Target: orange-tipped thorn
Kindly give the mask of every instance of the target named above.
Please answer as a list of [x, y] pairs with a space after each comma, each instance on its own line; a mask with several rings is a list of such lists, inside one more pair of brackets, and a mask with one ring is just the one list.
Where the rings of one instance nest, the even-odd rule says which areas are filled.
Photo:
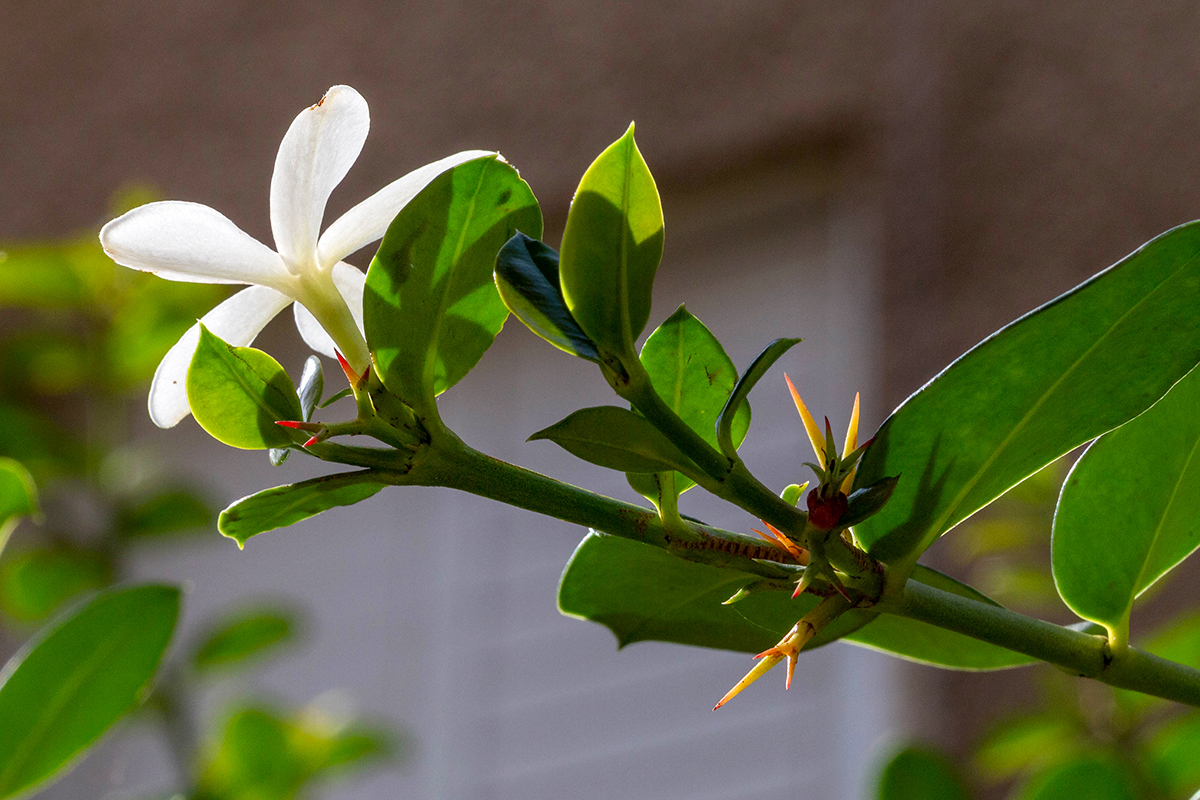
[[792, 595], [792, 599], [799, 597], [802, 593], [808, 589], [812, 582], [815, 572], [812, 570], [806, 569], [797, 585], [797, 587]]
[[339, 351], [335, 350], [335, 354], [339, 363], [351, 386], [356, 388], [361, 386], [366, 376], [366, 372], [361, 376], [356, 373]]
[[[850, 421], [842, 454], [848, 455], [857, 449], [857, 438], [860, 415], [860, 394], [856, 393]], [[848, 474], [840, 488], [842, 492], [848, 494], [851, 487], [856, 469], [856, 466]]]
[[802, 565], [808, 565], [808, 556], [807, 551], [797, 545], [793, 542], [784, 534], [768, 522], [763, 520], [764, 525], [769, 529], [770, 535], [764, 533], [755, 529], [751, 529], [766, 540], [775, 544], [789, 553], [796, 561]]
[[795, 405], [803, 421], [807, 433], [819, 463], [823, 465], [826, 458], [825, 454], [824, 439], [816, 423], [789, 377], [785, 373], [785, 378]]
[[311, 446], [320, 442], [320, 438], [319, 434], [313, 436], [308, 440], [304, 443], [303, 447], [307, 448]]
[[318, 423], [300, 421], [284, 420], [277, 420], [275, 424], [287, 428], [312, 432], [317, 432], [323, 429], [322, 425]]

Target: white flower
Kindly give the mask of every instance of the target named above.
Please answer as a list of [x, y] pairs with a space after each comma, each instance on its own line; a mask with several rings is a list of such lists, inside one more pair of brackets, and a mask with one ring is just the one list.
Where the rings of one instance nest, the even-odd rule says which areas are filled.
[[[270, 217], [277, 253], [248, 235], [217, 211], [201, 204], [171, 201], [143, 205], [106, 224], [99, 234], [104, 250], [116, 263], [176, 281], [253, 284], [215, 307], [199, 321], [231, 345], [248, 346], [271, 319], [293, 302], [297, 327], [311, 348], [332, 357], [336, 347], [358, 373], [369, 367], [370, 357], [362, 331], [362, 302], [365, 274], [340, 259], [381, 238], [402, 207], [439, 174], [463, 162], [493, 154], [483, 151], [465, 151], [417, 169], [354, 206], [319, 235], [327, 199], [359, 155], [370, 127], [367, 102], [350, 86], [335, 86], [315, 105], [300, 113], [287, 131], [276, 158], [270, 193]], [[172, 427], [190, 413], [186, 393], [186, 374], [199, 338], [199, 323], [188, 330], [157, 367], [148, 402], [151, 419], [160, 427]]]

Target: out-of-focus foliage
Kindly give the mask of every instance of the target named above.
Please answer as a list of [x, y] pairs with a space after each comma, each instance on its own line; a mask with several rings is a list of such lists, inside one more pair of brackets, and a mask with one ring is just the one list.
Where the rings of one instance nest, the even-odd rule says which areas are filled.
[[[141, 397], [162, 356], [195, 320], [228, 293], [228, 287], [170, 282], [114, 265], [91, 232], [70, 242], [0, 246], [0, 623], [23, 639], [69, 605], [118, 581], [133, 549], [159, 547], [202, 533], [220, 547], [215, 510], [203, 491], [166, 475], [153, 455], [130, 444], [130, 415], [141, 414]], [[151, 646], [164, 648], [163, 625], [118, 629], [88, 610], [159, 587], [142, 587], [117, 594], [107, 593], [62, 621], [12, 662], [22, 686], [0, 676], [0, 717], [6, 708], [26, 723], [49, 719], [55, 738], [0, 721], [0, 751], [7, 743], [27, 754], [16, 773], [0, 762], [0, 797], [48, 778], [90, 744], [136, 700], [155, 713], [137, 719], [158, 724], [171, 742], [220, 741], [206, 752], [176, 752], [180, 796], [212, 798], [288, 798], [337, 768], [351, 769], [392, 752], [390, 734], [346, 718], [335, 723], [311, 710], [267, 712], [253, 699], [226, 709], [223, 731], [192, 730], [191, 696], [212, 679], [247, 679], [246, 669], [279, 652], [303, 626], [297, 613], [281, 602], [230, 611], [194, 640], [186, 661], [167, 662], [151, 689], [150, 678], [159, 658], [144, 657], [136, 674], [127, 667], [136, 653], [154, 648], [111, 638], [156, 636]], [[68, 719], [45, 717], [56, 709], [45, 687], [73, 682], [111, 700], [95, 713], [71, 713]], [[39, 516], [35, 479], [48, 509], [43, 526], [18, 526], [6, 548], [5, 541], [21, 519]], [[81, 673], [54, 684], [57, 675], [34, 662], [50, 646], [57, 647], [49, 667]], [[125, 676], [123, 694], [104, 689], [103, 680]], [[118, 211], [150, 199], [132, 194]], [[97, 645], [95, 659], [88, 655], [87, 640]]]

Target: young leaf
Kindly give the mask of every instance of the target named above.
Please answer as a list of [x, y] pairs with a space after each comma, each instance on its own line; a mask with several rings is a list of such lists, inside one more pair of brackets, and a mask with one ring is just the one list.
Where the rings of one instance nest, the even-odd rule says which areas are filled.
[[1077, 446], [1143, 413], [1200, 360], [1200, 224], [1192, 223], [1164, 233], [1111, 268], [996, 333], [968, 352], [900, 406], [884, 423], [859, 466], [854, 486], [866, 486], [886, 476], [901, 476], [896, 493], [882, 512], [856, 528], [856, 534], [872, 555], [885, 561], [912, 560], [938, 537], [1032, 473]]
[[723, 453], [731, 459], [737, 458], [737, 445], [734, 441], [733, 430], [741, 408], [754, 386], [776, 361], [793, 346], [803, 340], [798, 338], [792, 339], [781, 338], [774, 341], [765, 348], [738, 379], [718, 417], [717, 428], [717, 441]]
[[549, 439], [581, 459], [600, 466], [625, 472], [648, 473], [671, 471], [677, 469], [696, 471], [689, 459], [651, 423], [633, 411], [613, 406], [582, 408], [559, 422], [530, 436], [529, 441]]
[[907, 747], [899, 752], [887, 762], [880, 777], [877, 795], [878, 800], [968, 800], [969, 796], [964, 788], [953, 766], [944, 756], [919, 747]]
[[370, 469], [319, 477], [293, 484], [268, 489], [240, 499], [221, 512], [217, 526], [222, 534], [237, 541], [241, 548], [252, 536], [306, 519], [334, 507], [352, 505], [373, 496], [388, 484]]
[[1117, 630], [1126, 623], [1134, 599], [1200, 547], [1200, 411], [1200, 370], [1192, 370], [1146, 413], [1096, 440], [1074, 466], [1063, 486], [1054, 519], [1052, 541], [1052, 563], [1054, 579], [1064, 602], [1081, 617]]
[[[559, 586], [559, 608], [562, 613], [603, 624], [612, 630], [621, 646], [637, 641], [656, 640], [753, 653], [774, 645], [818, 600], [808, 593], [794, 600], [784, 591], [751, 592], [731, 606], [722, 602], [758, 578], [748, 573], [687, 561], [653, 546], [592, 532], [582, 541], [565, 570]], [[838, 618], [808, 645], [808, 650], [841, 638], [911, 660], [956, 669], [999, 669], [1032, 662], [1026, 656], [926, 624], [864, 610], [854, 610]], [[912, 579], [983, 602], [992, 602], [979, 593], [933, 570], [918, 566]]]
[[[324, 389], [323, 367], [320, 358], [316, 356], [309, 356], [304, 365], [298, 390], [302, 413], [302, 421], [310, 421], [313, 413], [320, 403]], [[285, 448], [272, 448], [269, 452], [270, 461], [275, 467], [283, 464], [291, 451]]]
[[176, 625], [180, 598], [178, 590], [172, 587], [149, 585], [102, 593], [26, 645], [0, 672], [0, 799], [27, 792], [66, 766], [122, 716], [144, 698]]
[[504, 246], [497, 255], [494, 273], [495, 281], [501, 297], [508, 309], [534, 333], [561, 350], [597, 363], [600, 358], [596, 345], [583, 331], [572, 316], [563, 297], [559, 277], [559, 254], [543, 243], [518, 232]]
[[634, 141], [634, 127], [632, 123], [623, 137], [605, 149], [584, 174], [572, 202], [562, 239], [561, 285], [566, 304], [579, 326], [600, 348], [622, 356], [634, 357], [634, 343], [649, 320], [653, 280], [663, 252], [663, 214], [656, 184]]
[[242, 449], [263, 449], [286, 446], [293, 440], [287, 430], [274, 423], [279, 420], [297, 420], [302, 414], [299, 398], [289, 376], [273, 358], [257, 349], [230, 346], [201, 324], [199, 342], [188, 371], [187, 384], [188, 401], [197, 422], [212, 436], [225, 444]]
[[492, 277], [496, 253], [518, 230], [540, 238], [542, 229], [541, 213], [532, 191], [511, 166], [493, 155], [463, 163], [437, 177], [410, 202], [392, 222], [368, 271], [364, 299], [364, 321], [367, 338], [384, 384], [424, 416], [436, 416], [435, 397], [462, 379], [491, 345], [508, 315]]
[[273, 649], [292, 640], [297, 626], [295, 615], [284, 609], [268, 609], [244, 612], [225, 620], [206, 634], [202, 642], [193, 653], [192, 664], [197, 671], [204, 671], [239, 663], [247, 659], [259, 657]]
[[[716, 419], [736, 381], [736, 370], [720, 343], [704, 324], [681, 306], [649, 336], [641, 350], [640, 359], [656, 390], [667, 406], [682, 418], [685, 423], [711, 445], [716, 445]], [[658, 503], [659, 482], [649, 475], [635, 473], [628, 478], [635, 491]], [[731, 437], [737, 447], [744, 438], [750, 423], [750, 406], [743, 403], [733, 423]], [[679, 473], [674, 478], [674, 491], [677, 496], [695, 486], [694, 482]]]

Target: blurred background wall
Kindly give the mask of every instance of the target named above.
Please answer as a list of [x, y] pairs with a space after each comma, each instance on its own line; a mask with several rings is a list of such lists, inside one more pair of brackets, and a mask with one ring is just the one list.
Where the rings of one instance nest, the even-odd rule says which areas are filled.
[[[261, 240], [270, 241], [267, 192], [276, 146], [292, 117], [334, 83], [351, 83], [371, 102], [373, 132], [358, 163], [332, 200], [327, 220], [411, 167], [468, 146], [498, 149], [523, 172], [542, 202], [554, 242], [576, 181], [594, 155], [636, 119], [640, 145], [660, 183], [667, 221], [667, 255], [654, 318], [684, 300], [719, 333], [740, 366], [775, 335], [807, 336], [795, 363], [815, 406], [837, 421], [858, 388], [874, 423], [954, 356], [1006, 321], [1068, 288], [1200, 209], [1200, 93], [1196, 86], [1200, 10], [1193, 4], [982, 2], [496, 2], [389, 3], [10, 0], [1, 4], [0, 241], [48, 238], [99, 228], [114, 191], [133, 182], [216, 207]], [[469, 736], [470, 693], [488, 670], [465, 653], [420, 637], [470, 623], [453, 604], [478, 591], [480, 608], [522, 581], [513, 552], [473, 547], [469, 528], [483, 523], [520, 542], [528, 518], [454, 497], [413, 500], [389, 491], [363, 508], [265, 537], [261, 556], [214, 545], [187, 559], [142, 564], [145, 574], [194, 579], [191, 612], [202, 614], [207, 591], [300, 590], [320, 618], [309, 659], [270, 677], [280, 691], [301, 694], [350, 683], [380, 694], [359, 699], [410, 726], [419, 744], [404, 779], [413, 796], [449, 796], [468, 789], [490, 796], [548, 796], [551, 784], [526, 783], [543, 762], [504, 774], [516, 751], [493, 749], [485, 766], [455, 764], [483, 746]], [[981, 692], [982, 680], [840, 654], [840, 646], [812, 658], [831, 676], [810, 702], [886, 697], [889, 685], [908, 686], [920, 702], [877, 708], [880, 724], [956, 748], [970, 741], [986, 715], [1021, 699], [1023, 677], [1010, 677], [1011, 690]], [[547, 367], [519, 330], [509, 330], [454, 402], [480, 443], [529, 465], [541, 457], [516, 444], [565, 406], [555, 387], [524, 401], [529, 379], [595, 386], [594, 376]], [[263, 456], [222, 451], [188, 421], [182, 433], [144, 429], [147, 441], [221, 473], [212, 486], [222, 501], [305, 472], [269, 473]], [[737, 659], [695, 669], [691, 650], [638, 645], [595, 674], [628, 675], [645, 647], [645, 669], [668, 678], [684, 670], [687, 687], [654, 708], [694, 704], [739, 676]], [[795, 479], [800, 459], [773, 438], [799, 449], [801, 432], [782, 403], [758, 417], [759, 456], [780, 485]], [[530, 614], [553, 616], [553, 577], [579, 533], [552, 524]], [[757, 710], [727, 712], [768, 715], [783, 732], [819, 723], [811, 708], [782, 712], [794, 698], [756, 687]], [[502, 713], [521, 705], [515, 685], [495, 688], [490, 744], [528, 736]], [[387, 587], [403, 619], [349, 613], [364, 606], [342, 586]], [[263, 342], [293, 370], [301, 360], [293, 331], [276, 324]], [[820, 773], [838, 797], [859, 797], [855, 762]], [[789, 767], [743, 796], [781, 796], [801, 778]], [[476, 412], [499, 387], [513, 400], [485, 424]], [[368, 523], [403, 529], [409, 543], [382, 550], [376, 541], [395, 532], [358, 529]], [[728, 744], [718, 731], [690, 751], [695, 764]], [[672, 732], [648, 727], [635, 734], [673, 754]], [[728, 788], [711, 776], [711, 797], [736, 797], [737, 768]], [[599, 649], [607, 633], [573, 620], [544, 621], [587, 630]], [[366, 665], [356, 653], [363, 640], [383, 642]], [[390, 796], [395, 784], [382, 780], [360, 796]], [[96, 767], [90, 787], [110, 786], [111, 769]], [[444, 674], [461, 683], [421, 684], [413, 677]], [[622, 720], [608, 719], [604, 742], [620, 734]], [[528, 378], [506, 372], [505, 359], [528, 367]], [[567, 471], [580, 469], [550, 455], [544, 464]], [[545, 718], [587, 713], [567, 705]]]

